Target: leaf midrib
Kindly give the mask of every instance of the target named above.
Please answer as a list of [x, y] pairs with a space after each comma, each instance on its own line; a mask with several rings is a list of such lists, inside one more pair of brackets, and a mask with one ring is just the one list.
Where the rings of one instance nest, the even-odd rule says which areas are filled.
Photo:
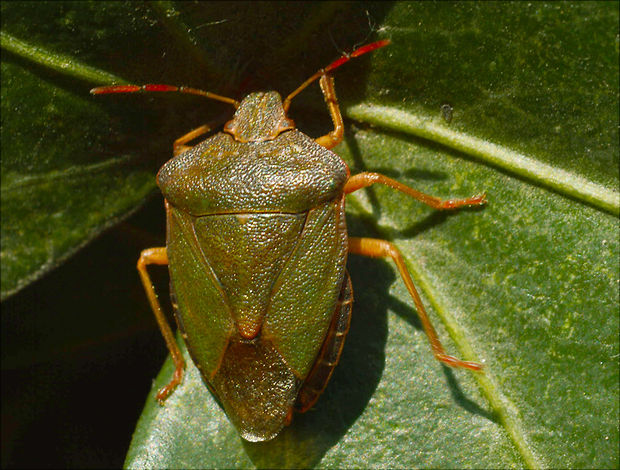
[[[448, 128], [436, 120], [428, 120], [395, 108], [371, 104], [358, 104], [342, 110], [347, 117], [383, 128], [421, 137], [469, 155], [479, 160], [506, 170], [527, 180], [558, 192], [617, 216], [620, 214], [620, 193], [593, 182], [581, 176], [562, 170], [496, 144]], [[54, 53], [16, 38], [3, 31], [0, 34], [0, 43], [2, 48], [32, 62], [66, 75], [85, 80], [96, 84], [127, 83], [124, 79], [81, 63], [70, 57]], [[528, 467], [539, 468], [543, 466], [527, 441], [523, 426], [514, 410], [515, 406], [505, 397], [493, 375], [488, 370], [483, 374], [475, 374], [484, 395], [488, 400]], [[409, 256], [404, 256], [414, 278], [443, 322], [457, 346], [466, 358], [477, 359], [464, 331], [458, 324], [445, 306], [438, 300], [438, 296], [416, 267]]]
[[478, 160], [510, 172], [534, 184], [542, 186], [616, 216], [620, 215], [620, 193], [581, 176], [553, 166], [489, 141], [448, 128], [437, 120], [421, 117], [392, 107], [362, 103], [345, 108], [344, 113], [349, 118], [374, 125], [378, 127], [424, 138], [471, 156]]
[[124, 155], [88, 165], [76, 165], [59, 170], [52, 170], [47, 172], [34, 174], [21, 174], [17, 172], [11, 172], [3, 177], [2, 186], [0, 189], [0, 193], [4, 195], [8, 195], [15, 191], [28, 187], [48, 185], [55, 181], [61, 181], [66, 182], [83, 179], [84, 177], [96, 175], [118, 169], [126, 166], [137, 160], [129, 155]]
[[0, 31], [0, 47], [5, 50], [14, 54], [22, 58], [59, 73], [95, 84], [101, 85], [118, 84], [127, 83], [127, 81], [112, 74], [76, 61], [73, 57], [51, 52], [49, 50], [21, 40], [9, 34], [4, 31]]
[[[483, 394], [491, 405], [493, 411], [508, 434], [528, 468], [536, 469], [545, 467], [535, 453], [527, 438], [522, 422], [518, 417], [518, 408], [502, 392], [499, 383], [491, 372], [486, 368], [479, 372], [473, 374], [481, 389]], [[445, 327], [464, 359], [477, 362], [481, 362], [477, 355], [468, 338], [467, 332], [463, 329], [445, 304], [440, 301], [440, 296], [436, 293], [431, 284], [421, 273], [416, 262], [412, 261], [409, 250], [403, 256], [416, 283], [424, 292], [427, 299], [437, 313]]]

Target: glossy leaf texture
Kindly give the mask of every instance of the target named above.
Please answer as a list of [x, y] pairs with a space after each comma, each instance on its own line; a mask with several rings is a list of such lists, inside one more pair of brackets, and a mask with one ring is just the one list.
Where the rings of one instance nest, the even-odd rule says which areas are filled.
[[[436, 212], [387, 188], [374, 187], [349, 196], [347, 218], [351, 235], [385, 238], [395, 243], [402, 253], [448, 351], [486, 364], [483, 374], [447, 369], [434, 360], [402, 281], [390, 261], [349, 257], [355, 300], [352, 326], [341, 361], [317, 407], [294, 421], [276, 440], [256, 445], [241, 440], [190, 364], [185, 381], [161, 408], [153, 394], [169, 380], [173, 368], [167, 362], [153, 386], [127, 455], [126, 467], [384, 467], [618, 467], [618, 284], [619, 280], [618, 211], [618, 3], [366, 3], [362, 4], [198, 3], [35, 3], [2, 4], [2, 292], [8, 296], [59, 262], [104, 229], [137, 208], [154, 189], [154, 173], [170, 153], [171, 142], [185, 131], [230, 111], [223, 105], [169, 94], [90, 97], [89, 87], [117, 82], [186, 84], [238, 98], [253, 89], [270, 88], [286, 94], [316, 70], [359, 42], [390, 37], [392, 45], [346, 65], [336, 72], [336, 85], [347, 123], [345, 142], [336, 149], [355, 171], [378, 171], [437, 197], [466, 197], [486, 191], [488, 207], [449, 214]], [[316, 136], [329, 130], [330, 122], [317, 86], [295, 99], [290, 112], [301, 130]], [[168, 309], [167, 294], [159, 294]]]

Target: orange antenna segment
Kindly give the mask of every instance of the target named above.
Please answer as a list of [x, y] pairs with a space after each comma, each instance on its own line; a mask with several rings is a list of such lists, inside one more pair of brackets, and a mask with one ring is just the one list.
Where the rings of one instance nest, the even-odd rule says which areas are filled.
[[127, 85], [105, 86], [94, 88], [90, 90], [90, 94], [128, 93], [145, 91], [143, 92], [177, 92], [202, 96], [211, 99], [231, 104], [236, 108], [238, 108], [240, 104], [237, 100], [194, 88], [181, 86], [175, 86], [163, 84], [146, 84], [144, 85]]
[[291, 100], [296, 96], [304, 89], [314, 81], [326, 74], [339, 67], [353, 58], [355, 58], [379, 48], [389, 45], [392, 42], [388, 39], [384, 39], [379, 41], [362, 46], [352, 52], [337, 59], [326, 67], [319, 70], [304, 82], [285, 99], [283, 103], [283, 107], [286, 113], [290, 105]]

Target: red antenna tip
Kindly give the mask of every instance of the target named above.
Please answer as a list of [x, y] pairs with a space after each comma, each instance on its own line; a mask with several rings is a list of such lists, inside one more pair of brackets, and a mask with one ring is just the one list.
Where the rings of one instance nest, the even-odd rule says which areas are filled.
[[333, 70], [352, 59], [360, 56], [364, 54], [375, 50], [388, 45], [392, 42], [388, 39], [377, 41], [360, 47], [349, 54], [343, 56], [337, 59], [326, 67], [324, 70], [326, 72]]
[[357, 57], [361, 55], [366, 53], [388, 45], [391, 43], [391, 39], [384, 39], [379, 41], [362, 46], [354, 51], [349, 55], [352, 57]]
[[90, 90], [90, 93], [95, 95], [99, 94], [116, 93], [123, 93], [139, 91], [141, 88], [140, 86], [132, 85], [118, 85], [116, 86], [107, 86], [97, 87]]

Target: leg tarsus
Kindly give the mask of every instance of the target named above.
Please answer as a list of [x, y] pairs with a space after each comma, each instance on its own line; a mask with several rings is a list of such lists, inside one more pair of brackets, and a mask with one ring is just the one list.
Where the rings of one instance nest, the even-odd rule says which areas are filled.
[[482, 365], [478, 363], [469, 361], [464, 361], [449, 355], [445, 351], [428, 316], [399, 251], [393, 244], [385, 240], [369, 238], [363, 238], [351, 237], [349, 240], [349, 252], [352, 253], [370, 257], [391, 257], [395, 263], [404, 282], [409, 292], [412, 297], [425, 332], [430, 342], [433, 353], [436, 359], [452, 367], [457, 367], [466, 368], [472, 370], [482, 370]]
[[160, 247], [142, 250], [137, 266], [146, 294], [161, 332], [175, 365], [175, 371], [173, 377], [169, 383], [159, 391], [156, 397], [161, 405], [177, 386], [182, 382], [185, 364], [182, 354], [177, 343], [174, 335], [162, 310], [151, 280], [147, 270], [147, 266], [152, 264], [159, 265], [168, 265], [168, 259], [167, 252], [165, 247]]
[[178, 385], [182, 382], [184, 373], [184, 361], [183, 364], [177, 364], [172, 378], [169, 383], [158, 391], [156, 398], [161, 405], [163, 405], [165, 401]]
[[487, 203], [486, 194], [485, 193], [468, 198], [464, 199], [458, 199], [442, 200], [440, 207], [436, 208], [447, 210], [459, 208], [465, 206], [473, 206], [484, 205]]
[[433, 208], [441, 210], [451, 210], [466, 206], [470, 206], [483, 205], [487, 203], [486, 194], [480, 195], [465, 199], [457, 199], [443, 200], [418, 191], [395, 180], [378, 173], [364, 172], [352, 176], [347, 182], [344, 189], [345, 195], [363, 188], [376, 184], [383, 184], [406, 194]]

